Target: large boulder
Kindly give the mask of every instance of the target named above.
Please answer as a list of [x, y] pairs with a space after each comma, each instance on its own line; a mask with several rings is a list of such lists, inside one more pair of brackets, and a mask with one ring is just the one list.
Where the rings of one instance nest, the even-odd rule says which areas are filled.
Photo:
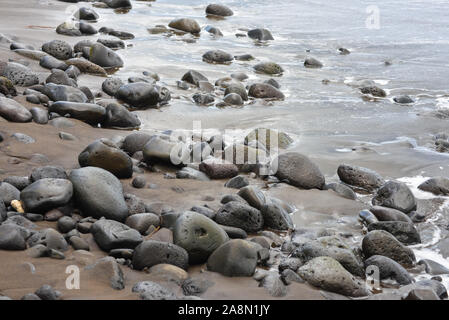
[[205, 173], [209, 178], [214, 179], [225, 179], [232, 178], [238, 175], [238, 167], [234, 163], [230, 163], [224, 162], [220, 160], [212, 159], [210, 160], [208, 159], [200, 163], [199, 167], [200, 171]]
[[156, 228], [160, 226], [160, 217], [157, 215], [153, 213], [137, 213], [139, 214], [134, 214], [129, 216], [126, 220], [125, 224], [130, 227], [138, 231], [142, 234], [144, 234], [148, 231], [151, 226], [153, 226]]
[[449, 179], [442, 177], [435, 177], [437, 178], [432, 178], [427, 180], [418, 186], [418, 188], [424, 191], [430, 192], [436, 195], [440, 195], [445, 196], [449, 195]]
[[6, 182], [0, 182], [0, 200], [3, 201], [6, 206], [10, 206], [11, 201], [20, 199], [20, 192], [17, 188], [10, 184]]
[[156, 162], [164, 162], [175, 165], [178, 165], [187, 160], [190, 159], [190, 151], [181, 143], [173, 142], [169, 140], [158, 136], [154, 136], [146, 143], [143, 149], [143, 158], [145, 162], [150, 164]]
[[317, 166], [306, 156], [296, 152], [290, 152], [279, 155], [272, 164], [272, 168], [277, 166], [276, 176], [281, 180], [287, 180], [290, 185], [305, 189], [323, 189], [325, 182], [325, 178]]
[[109, 7], [115, 9], [121, 8], [125, 9], [129, 9], [132, 8], [132, 5], [130, 0], [102, 0], [100, 1], [104, 3]]
[[266, 205], [267, 201], [267, 199], [264, 193], [258, 188], [254, 186], [247, 186], [242, 188], [241, 188], [238, 194], [241, 197], [251, 206], [259, 210], [260, 210]]
[[185, 249], [189, 255], [189, 264], [197, 264], [205, 262], [213, 251], [229, 239], [226, 233], [217, 223], [203, 215], [198, 213], [189, 211], [182, 214], [177, 220], [173, 229], [173, 235], [174, 243]]
[[189, 70], [188, 72], [183, 75], [182, 80], [183, 81], [187, 82], [196, 86], [199, 86], [200, 82], [203, 81], [208, 82], [208, 78], [202, 74], [194, 70]]
[[30, 111], [29, 111], [23, 106], [14, 100], [0, 96], [0, 116], [9, 121], [14, 122], [30, 122], [32, 119], [32, 115]]
[[271, 85], [266, 83], [255, 83], [250, 86], [248, 93], [248, 95], [255, 98], [264, 99], [268, 99], [283, 100], [285, 97], [283, 93], [278, 89]]
[[307, 262], [317, 257], [327, 256], [332, 258], [336, 260], [348, 271], [352, 274], [360, 277], [364, 277], [365, 273], [363, 266], [363, 264], [359, 261], [351, 250], [331, 245], [325, 245], [318, 240], [314, 240], [299, 245], [292, 255], [294, 257], [300, 258], [303, 262]]
[[38, 231], [32, 235], [27, 240], [29, 247], [33, 247], [39, 245], [45, 245], [49, 249], [60, 251], [66, 251], [68, 248], [68, 244], [65, 239], [64, 236], [57, 231], [51, 228], [47, 228]]
[[78, 156], [78, 161], [81, 167], [97, 167], [102, 168], [110, 172], [120, 179], [124, 179], [131, 178], [133, 174], [133, 163], [130, 156], [115, 146], [114, 143], [106, 139], [102, 139], [95, 141], [85, 148]]
[[233, 11], [229, 8], [226, 6], [219, 4], [209, 4], [206, 8], [205, 12], [206, 12], [207, 15], [212, 15], [224, 17], [232, 16], [233, 15]]
[[375, 230], [370, 232], [363, 238], [362, 245], [362, 249], [364, 254], [366, 258], [376, 255], [380, 255], [388, 257], [397, 262], [403, 266], [407, 268], [415, 266], [416, 259], [415, 255], [411, 249], [401, 244], [394, 236], [387, 232], [382, 230]]
[[262, 207], [261, 211], [263, 218], [265, 227], [281, 231], [285, 231], [294, 229], [294, 225], [291, 217], [288, 211], [281, 205], [276, 201], [270, 201]]
[[87, 103], [88, 99], [84, 92], [79, 89], [72, 86], [53, 84], [55, 83], [47, 83], [42, 90], [42, 93], [48, 96], [52, 101], [56, 102], [60, 101], [64, 102]]
[[134, 269], [141, 270], [147, 267], [150, 268], [155, 265], [162, 264], [170, 264], [183, 269], [187, 269], [189, 257], [187, 251], [179, 246], [171, 243], [152, 240], [148, 240], [143, 242], [135, 248], [132, 261], [133, 267]]
[[379, 255], [375, 255], [365, 260], [364, 265], [366, 269], [370, 266], [376, 266], [379, 270], [380, 280], [389, 279], [389, 278], [393, 279], [402, 285], [406, 285], [412, 283], [413, 279], [407, 271], [399, 264], [395, 261], [387, 257]]
[[100, 219], [93, 224], [90, 230], [96, 242], [102, 250], [107, 251], [114, 249], [133, 249], [140, 244], [143, 240], [143, 238], [139, 232], [131, 228], [124, 224], [117, 221], [104, 219]]
[[222, 206], [219, 210], [216, 215], [216, 219], [217, 223], [228, 226], [240, 228], [250, 233], [255, 232], [261, 230], [264, 224], [264, 220], [262, 215], [260, 211], [244, 203], [237, 201], [231, 201]]
[[202, 57], [203, 61], [210, 63], [217, 64], [227, 64], [231, 63], [234, 59], [234, 56], [222, 50], [210, 50], [205, 53]]
[[17, 85], [26, 87], [34, 85], [39, 83], [39, 79], [37, 75], [29, 68], [21, 64], [13, 62], [3, 63], [0, 62], [0, 75], [5, 77], [11, 81], [13, 85]]
[[91, 216], [95, 218], [106, 217], [104, 218], [120, 221], [124, 221], [128, 215], [128, 208], [125, 201], [122, 186], [119, 180], [112, 174], [104, 169], [93, 167], [86, 167], [77, 169], [71, 171], [69, 178], [73, 185], [74, 191], [74, 199], [85, 216]]
[[347, 296], [358, 297], [370, 295], [364, 283], [358, 280], [346, 270], [343, 267], [338, 261], [330, 257], [318, 257], [311, 260], [303, 266], [298, 269], [298, 274], [310, 284], [316, 287], [318, 287], [324, 290], [341, 294]]
[[253, 275], [257, 266], [258, 256], [258, 252], [257, 245], [248, 241], [239, 239], [234, 239], [223, 244], [214, 251], [210, 256], [207, 262], [207, 267], [209, 271], [217, 272], [229, 277], [248, 277]]
[[368, 231], [379, 230], [383, 230], [388, 232], [394, 236], [398, 240], [402, 243], [408, 245], [416, 244], [421, 243], [420, 236], [413, 223], [400, 221], [378, 221], [380, 222], [375, 222], [368, 225]]
[[133, 113], [123, 106], [118, 104], [113, 103], [106, 106], [106, 117], [103, 126], [106, 127], [116, 128], [131, 129], [140, 128], [141, 122], [136, 114]]
[[378, 190], [376, 195], [372, 200], [372, 204], [378, 206], [382, 206], [391, 208], [399, 210], [405, 213], [408, 213], [416, 209], [417, 205], [416, 200], [413, 194], [406, 184], [401, 182], [393, 181], [388, 181]]
[[201, 28], [199, 25], [195, 20], [187, 18], [180, 18], [178, 19], [173, 20], [169, 23], [169, 27], [178, 30], [183, 31], [187, 33], [197, 34], [201, 32]]
[[170, 100], [170, 95], [169, 91], [165, 88], [158, 87], [148, 83], [142, 82], [132, 83], [126, 84], [120, 87], [115, 94], [116, 98], [123, 101], [133, 107], [138, 108], [144, 108], [153, 107], [162, 102], [166, 102]]
[[63, 116], [68, 114], [72, 117], [79, 120], [86, 122], [90, 124], [95, 125], [104, 121], [106, 116], [106, 110], [101, 106], [96, 104], [86, 103], [69, 102], [65, 101], [54, 102], [49, 108], [49, 111], [57, 113]]
[[0, 227], [0, 250], [25, 250], [27, 247], [26, 240], [26, 236], [30, 235], [26, 233], [25, 229], [13, 224], [2, 224]]
[[258, 29], [253, 29], [248, 31], [248, 37], [252, 38], [253, 39], [261, 41], [274, 40], [274, 39], [270, 31], [266, 29], [256, 28]]
[[89, 60], [94, 63], [104, 68], [118, 68], [123, 67], [124, 63], [122, 59], [121, 59], [119, 55], [109, 48], [100, 43], [96, 43], [90, 47], [89, 56]]
[[409, 223], [413, 223], [410, 217], [406, 214], [401, 211], [395, 209], [379, 206], [374, 206], [369, 209], [369, 211], [380, 221], [400, 221]]
[[24, 206], [25, 212], [40, 213], [44, 213], [52, 209], [66, 205], [71, 200], [73, 193], [73, 187], [71, 181], [64, 179], [58, 179], [48, 178], [38, 180], [21, 191], [20, 198]]
[[64, 41], [60, 40], [53, 40], [42, 45], [42, 51], [43, 51], [60, 60], [67, 60], [73, 57], [73, 52], [72, 48], [70, 44]]
[[372, 170], [366, 168], [344, 164], [342, 164], [337, 168], [337, 173], [341, 181], [350, 185], [362, 188], [371, 191], [381, 187], [385, 182], [383, 178], [376, 172]]
[[122, 147], [125, 152], [132, 156], [135, 153], [144, 149], [144, 147], [147, 143], [152, 137], [153, 136], [149, 134], [144, 132], [133, 132], [125, 137]]

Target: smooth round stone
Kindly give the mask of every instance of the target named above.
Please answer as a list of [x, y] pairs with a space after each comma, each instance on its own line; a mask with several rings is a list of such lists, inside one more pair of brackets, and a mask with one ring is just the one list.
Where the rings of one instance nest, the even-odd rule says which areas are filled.
[[314, 58], [307, 58], [304, 63], [304, 66], [308, 68], [319, 68], [323, 67], [323, 64], [321, 62]]
[[285, 97], [283, 93], [281, 91], [274, 87], [268, 84], [264, 83], [258, 83], [251, 85], [248, 92], [248, 95], [255, 98], [264, 99], [270, 99], [283, 100]]
[[9, 121], [14, 122], [30, 122], [32, 119], [32, 114], [23, 106], [14, 100], [8, 98], [0, 97], [0, 116]]
[[48, 111], [41, 108], [33, 107], [30, 111], [33, 116], [33, 121], [39, 124], [47, 124], [48, 122]]
[[198, 213], [189, 211], [181, 215], [176, 222], [173, 231], [173, 235], [174, 243], [185, 249], [189, 254], [189, 260], [190, 264], [197, 264], [205, 262], [211, 253], [222, 244], [226, 242], [229, 239], [226, 233], [217, 223], [203, 215]]
[[132, 260], [134, 269], [141, 270], [148, 266], [148, 268], [160, 264], [170, 264], [185, 270], [188, 266], [188, 261], [189, 257], [186, 250], [174, 244], [152, 240], [148, 240], [143, 242], [135, 248], [133, 258]]
[[173, 20], [169, 23], [169, 27], [175, 29], [189, 33], [196, 34], [200, 33], [201, 29], [199, 25], [195, 20], [187, 18], [182, 18]]
[[74, 199], [85, 216], [91, 216], [95, 218], [100, 218], [104, 216], [105, 218], [120, 221], [124, 221], [128, 215], [128, 208], [124, 198], [123, 188], [119, 180], [112, 174], [104, 169], [93, 167], [84, 167], [84, 168], [72, 170], [70, 174], [69, 178], [73, 185], [74, 189]]
[[101, 249], [108, 252], [113, 249], [119, 249], [124, 248], [133, 249], [141, 243], [144, 239], [138, 231], [131, 228], [124, 224], [117, 221], [104, 219], [100, 219], [93, 224], [90, 230], [96, 242]]
[[69, 180], [61, 179], [45, 178], [47, 179], [41, 179], [33, 183], [21, 191], [20, 198], [24, 206], [24, 208], [27, 212], [44, 213], [52, 209], [66, 205], [71, 200], [73, 193], [73, 188], [72, 184]]
[[283, 73], [284, 71], [282, 67], [278, 64], [273, 62], [263, 62], [254, 66], [255, 71], [259, 72], [260, 73], [271, 75], [278, 75]]
[[209, 271], [217, 272], [229, 277], [248, 277], [253, 275], [256, 268], [258, 257], [258, 252], [256, 248], [256, 245], [244, 240], [238, 239], [234, 239], [223, 244], [214, 251], [210, 256], [207, 262], [207, 267]]
[[133, 179], [132, 184], [133, 187], [139, 189], [144, 188], [146, 185], [146, 179], [142, 176], [137, 176], [137, 177]]
[[104, 139], [98, 140], [92, 143], [79, 154], [78, 161], [81, 167], [98, 167], [106, 170], [110, 172], [120, 179], [123, 179], [132, 177], [133, 171], [133, 164], [131, 158], [123, 151], [115, 147], [111, 141]]
[[270, 31], [266, 29], [255, 29], [248, 31], [248, 37], [249, 37], [253, 39], [261, 41], [274, 40], [274, 39]]
[[221, 64], [227, 64], [231, 63], [234, 59], [233, 55], [230, 54], [222, 50], [213, 50], [206, 52], [202, 57], [203, 61], [210, 63]]
[[232, 16], [234, 14], [232, 10], [226, 6], [219, 4], [209, 4], [206, 8], [205, 12], [206, 12], [207, 15], [212, 15], [224, 17]]
[[118, 54], [117, 54], [112, 50], [100, 43], [96, 43], [90, 47], [90, 53], [89, 60], [94, 63], [102, 67], [107, 68], [118, 68], [123, 67], [124, 64], [123, 61]]
[[62, 61], [50, 55], [46, 55], [40, 59], [39, 63], [41, 67], [52, 70], [53, 69], [57, 69], [64, 70], [68, 69], [68, 65], [66, 64]]
[[307, 157], [299, 153], [293, 152], [289, 152], [280, 155], [275, 159], [277, 167], [276, 177], [277, 177], [281, 180], [287, 180], [291, 185], [305, 189], [323, 189], [325, 182], [325, 178], [317, 166]]

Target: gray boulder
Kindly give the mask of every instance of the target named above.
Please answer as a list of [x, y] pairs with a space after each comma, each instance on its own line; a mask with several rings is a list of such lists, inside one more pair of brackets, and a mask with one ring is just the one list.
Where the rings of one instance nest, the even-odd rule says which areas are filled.
[[202, 57], [203, 61], [210, 63], [219, 64], [227, 64], [231, 63], [234, 59], [234, 56], [222, 50], [213, 50], [206, 52]]
[[318, 257], [313, 259], [298, 269], [298, 274], [310, 284], [316, 287], [318, 287], [324, 290], [341, 294], [347, 296], [356, 297], [367, 296], [370, 294], [364, 283], [358, 280], [346, 270], [342, 266], [338, 261], [330, 257]]
[[63, 116], [67, 115], [67, 114], [76, 119], [83, 121], [92, 125], [96, 125], [99, 123], [103, 123], [106, 117], [106, 109], [101, 106], [96, 104], [86, 103], [82, 103], [63, 101], [53, 103], [49, 108], [49, 111], [59, 114]]
[[274, 163], [277, 168], [276, 176], [281, 180], [287, 180], [290, 185], [305, 189], [311, 189], [315, 188], [319, 189], [323, 189], [325, 182], [325, 178], [317, 166], [307, 157], [299, 153], [293, 152], [289, 152], [280, 155], [276, 158]]
[[248, 93], [248, 95], [255, 98], [264, 99], [268, 99], [283, 100], [285, 97], [283, 93], [278, 89], [269, 84], [263, 83], [255, 83], [250, 86]]
[[0, 185], [0, 200], [2, 200], [6, 206], [9, 206], [12, 200], [19, 200], [20, 198], [20, 192], [17, 188], [10, 184], [6, 182], [1, 182]]
[[132, 83], [126, 84], [120, 87], [115, 94], [116, 98], [123, 101], [133, 107], [138, 108], [144, 108], [153, 107], [157, 105], [158, 103], [167, 102], [170, 100], [170, 95], [169, 91], [165, 88], [158, 87], [148, 83], [142, 82]]
[[173, 265], [183, 269], [187, 269], [189, 257], [186, 250], [176, 245], [171, 243], [152, 240], [148, 240], [143, 242], [135, 248], [132, 261], [134, 269], [141, 270], [147, 267], [149, 268], [155, 265], [161, 264], [161, 263]]
[[138, 214], [134, 214], [128, 217], [126, 220], [125, 224], [130, 227], [138, 231], [142, 234], [145, 234], [151, 226], [158, 227], [160, 226], [160, 217], [155, 214], [151, 213], [140, 213]]
[[37, 75], [29, 68], [21, 64], [13, 62], [6, 63], [0, 63], [0, 76], [3, 76], [10, 80], [14, 84], [12, 85], [17, 85], [25, 87], [31, 86], [39, 83], [39, 79]]
[[68, 43], [64, 41], [60, 40], [53, 40], [42, 45], [42, 51], [43, 51], [60, 60], [67, 60], [73, 57], [73, 53], [72, 46]]
[[379, 268], [379, 275], [381, 280], [392, 278], [393, 279], [400, 284], [403, 285], [411, 284], [414, 280], [406, 270], [400, 264], [393, 260], [387, 257], [379, 255], [374, 255], [364, 261], [365, 269], [371, 266], [375, 266]]
[[440, 195], [445, 196], [449, 195], [449, 179], [442, 177], [435, 177], [437, 178], [432, 178], [427, 180], [418, 186], [418, 188], [424, 191], [430, 192], [436, 195]]
[[378, 190], [376, 195], [372, 200], [372, 204], [378, 206], [382, 206], [399, 210], [405, 213], [408, 213], [416, 209], [417, 205], [416, 200], [413, 194], [406, 184], [404, 183], [393, 181], [388, 181]]
[[206, 12], [207, 15], [212, 15], [224, 17], [232, 16], [233, 15], [233, 11], [229, 8], [226, 6], [218, 4], [209, 4], [206, 8], [205, 12]]
[[337, 173], [339, 177], [343, 182], [353, 186], [359, 187], [369, 191], [372, 191], [381, 187], [385, 182], [383, 178], [376, 172], [366, 168], [344, 164], [338, 166]]
[[205, 262], [213, 251], [229, 239], [226, 233], [217, 223], [203, 215], [195, 212], [188, 211], [182, 214], [177, 220], [173, 229], [173, 239], [175, 244], [185, 249], [189, 255], [189, 264], [197, 264]]
[[201, 29], [199, 25], [195, 20], [187, 18], [179, 18], [181, 19], [176, 19], [171, 21], [168, 26], [171, 28], [182, 31], [188, 33], [197, 34], [201, 32]]
[[139, 245], [143, 240], [143, 238], [139, 232], [117, 221], [104, 219], [100, 219], [93, 224], [91, 228], [91, 232], [96, 242], [102, 250], [107, 251], [107, 252], [113, 249], [133, 249]]
[[0, 96], [0, 116], [9, 121], [14, 122], [30, 122], [32, 119], [32, 114], [23, 106], [14, 100]]
[[72, 184], [69, 180], [48, 178], [46, 179], [41, 179], [31, 184], [22, 191], [20, 195], [20, 199], [24, 206], [24, 210], [27, 212], [40, 213], [44, 213], [52, 209], [66, 205], [71, 200], [73, 193], [73, 188]]
[[410, 217], [401, 211], [395, 209], [379, 206], [374, 206], [369, 209], [369, 211], [380, 221], [400, 221], [408, 223], [412, 223], [412, 221]]
[[383, 230], [388, 232], [394, 236], [398, 240], [402, 243], [407, 245], [411, 245], [421, 243], [421, 238], [413, 223], [400, 221], [381, 221], [373, 223], [368, 225], [368, 231], [379, 230]]
[[376, 255], [380, 255], [388, 257], [397, 262], [403, 266], [407, 268], [415, 266], [416, 259], [415, 255], [411, 249], [401, 244], [394, 236], [387, 232], [382, 230], [375, 230], [370, 232], [363, 238], [362, 245], [362, 249], [364, 254], [366, 258]]
[[152, 135], [149, 134], [144, 132], [134, 132], [126, 136], [123, 142], [122, 149], [130, 155], [134, 155], [137, 151], [142, 151], [147, 142], [151, 139]]
[[104, 68], [118, 68], [123, 67], [124, 63], [122, 59], [121, 59], [119, 55], [109, 48], [100, 43], [96, 43], [90, 47], [90, 51], [89, 60], [94, 63]]
[[119, 149], [110, 141], [106, 139], [102, 139], [95, 141], [85, 148], [78, 156], [78, 161], [81, 167], [98, 167], [106, 170], [110, 172], [120, 179], [126, 179], [132, 177], [133, 173], [133, 163], [129, 155]]
[[60, 101], [66, 103], [70, 102], [77, 103], [86, 103], [88, 100], [87, 96], [79, 89], [71, 86], [54, 84], [55, 83], [47, 83], [43, 89], [42, 88], [42, 93], [48, 96], [52, 101], [56, 102]]
[[217, 223], [228, 226], [240, 228], [250, 233], [255, 232], [261, 230], [264, 224], [264, 220], [262, 215], [260, 211], [248, 205], [241, 202], [235, 201], [231, 201], [222, 206], [219, 210], [216, 215], [216, 219]]
[[257, 245], [248, 241], [238, 239], [234, 239], [223, 244], [214, 251], [210, 256], [207, 262], [207, 267], [209, 271], [217, 272], [229, 277], [249, 277], [253, 275], [257, 266], [258, 254]]
[[266, 29], [262, 29], [258, 28], [259, 29], [253, 29], [249, 31], [247, 33], [250, 38], [261, 41], [274, 40], [274, 39], [270, 31]]
[[120, 221], [124, 221], [128, 215], [128, 208], [124, 198], [122, 186], [119, 180], [112, 174], [104, 169], [93, 167], [84, 167], [84, 168], [72, 170], [70, 174], [69, 178], [73, 185], [74, 191], [74, 199], [85, 216], [91, 216], [95, 218], [106, 217], [104, 218]]

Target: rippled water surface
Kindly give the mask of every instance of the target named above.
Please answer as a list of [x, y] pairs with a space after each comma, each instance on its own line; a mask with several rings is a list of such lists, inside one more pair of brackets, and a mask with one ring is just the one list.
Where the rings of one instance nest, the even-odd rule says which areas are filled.
[[[221, 20], [206, 18], [204, 12], [207, 1], [160, 0], [155, 2], [133, 2], [133, 8], [129, 13], [119, 14], [107, 9], [97, 9], [102, 17], [98, 25], [112, 26], [117, 29], [134, 33], [136, 37], [131, 48], [119, 52], [125, 60], [125, 67], [116, 74], [124, 77], [140, 75], [144, 69], [156, 71], [164, 83], [179, 97], [160, 110], [151, 110], [139, 113], [147, 128], [192, 128], [192, 121], [201, 120], [203, 128], [222, 129], [238, 128], [244, 130], [259, 126], [275, 128], [289, 132], [298, 139], [295, 147], [322, 161], [323, 171], [335, 171], [331, 164], [336, 158], [390, 164], [384, 167], [385, 174], [398, 177], [403, 175], [395, 171], [400, 169], [406, 173], [421, 173], [415, 168], [426, 168], [432, 172], [448, 165], [448, 157], [423, 150], [432, 145], [432, 135], [447, 128], [447, 120], [435, 117], [434, 111], [449, 107], [447, 93], [449, 38], [447, 1], [359, 1], [343, 0], [339, 2], [279, 0], [220, 1], [233, 9], [234, 16]], [[176, 91], [176, 83], [189, 68], [203, 72], [211, 82], [235, 72], [246, 72], [250, 77], [247, 83], [269, 79], [253, 71], [252, 66], [261, 61], [275, 61], [285, 69], [283, 76], [278, 78], [286, 97], [285, 101], [266, 104], [259, 102], [239, 108], [198, 107], [189, 100], [193, 92]], [[196, 19], [203, 28], [210, 25], [220, 28], [225, 37], [215, 39], [203, 30], [199, 39], [190, 35], [169, 37], [159, 34], [150, 34], [146, 28], [161, 24], [166, 25], [175, 17], [190, 17]], [[203, 62], [201, 56], [210, 49], [222, 49], [234, 55], [248, 53], [256, 57], [256, 61], [244, 62], [236, 61], [230, 65], [214, 65]], [[363, 80], [373, 80], [388, 92], [388, 98], [376, 101], [364, 101], [355, 85]], [[238, 38], [239, 29], [261, 27], [271, 30], [275, 40], [261, 46], [248, 38]], [[365, 22], [369, 15], [367, 8], [374, 4], [379, 7], [380, 29], [368, 29]], [[407, 93], [417, 101], [411, 106], [398, 105], [392, 102], [393, 96]], [[323, 69], [308, 69], [303, 66], [304, 59], [310, 55], [325, 63]], [[349, 48], [351, 55], [339, 55], [339, 47]], [[328, 85], [322, 84], [323, 79], [331, 80]], [[360, 148], [366, 151], [356, 152], [353, 148]], [[385, 61], [390, 61], [391, 65], [385, 65]]]

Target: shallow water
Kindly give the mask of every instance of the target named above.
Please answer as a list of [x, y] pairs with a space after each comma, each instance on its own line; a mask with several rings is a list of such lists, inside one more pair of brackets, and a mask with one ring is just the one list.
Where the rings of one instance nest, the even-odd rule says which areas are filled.
[[[262, 0], [242, 1], [220, 1], [234, 9], [235, 16], [223, 20], [209, 19], [204, 14], [205, 1], [160, 0], [155, 2], [133, 2], [133, 9], [127, 14], [118, 14], [108, 9], [96, 9], [102, 17], [97, 26], [112, 26], [117, 29], [134, 33], [133, 47], [120, 51], [126, 66], [116, 74], [121, 77], [138, 76], [144, 70], [152, 70], [160, 75], [162, 83], [169, 87], [181, 99], [173, 99], [168, 107], [140, 112], [145, 128], [172, 129], [192, 129], [192, 121], [200, 121], [203, 129], [240, 129], [242, 133], [255, 127], [269, 127], [289, 132], [298, 139], [293, 149], [306, 153], [319, 162], [327, 175], [335, 173], [336, 161], [350, 161], [371, 164], [382, 173], [392, 177], [422, 173], [415, 168], [427, 170], [428, 175], [447, 172], [449, 158], [436, 153], [425, 152], [432, 143], [432, 135], [447, 129], [447, 121], [435, 117], [432, 111], [447, 107], [447, 80], [449, 73], [447, 58], [449, 51], [449, 31], [446, 26], [448, 15], [445, 1], [377, 1], [380, 17], [380, 29], [368, 29], [365, 22], [370, 14], [366, 11], [373, 2], [344, 0], [334, 4], [323, 1], [305, 1], [283, 0], [274, 2]], [[285, 101], [265, 105], [260, 102], [240, 108], [198, 107], [188, 99], [194, 93], [177, 90], [176, 83], [189, 68], [203, 72], [211, 82], [235, 72], [245, 72], [250, 76], [249, 83], [270, 78], [253, 72], [252, 66], [261, 61], [275, 61], [285, 69], [283, 76], [277, 78], [286, 96]], [[190, 35], [169, 37], [159, 34], [150, 34], [146, 28], [161, 24], [166, 25], [175, 17], [194, 17], [203, 28], [208, 25], [219, 27], [225, 36], [216, 40], [204, 30], [198, 39]], [[235, 61], [230, 66], [214, 65], [203, 62], [200, 56], [210, 49], [222, 49], [235, 55], [249, 53], [256, 57], [256, 61], [246, 62]], [[364, 101], [355, 84], [363, 80], [373, 80], [388, 92], [388, 98], [375, 101]], [[237, 38], [240, 28], [265, 27], [272, 31], [275, 40], [260, 46], [247, 37]], [[385, 151], [381, 142], [394, 141], [399, 137], [406, 137], [415, 141], [415, 146], [397, 144]], [[391, 99], [398, 94], [409, 94], [417, 101], [409, 106], [395, 104]], [[304, 57], [313, 56], [324, 63], [323, 69], [308, 69], [303, 66]], [[378, 143], [375, 153], [350, 151], [367, 143]], [[351, 55], [339, 55], [338, 47], [349, 48]], [[328, 85], [321, 84], [324, 78], [332, 81]], [[186, 43], [185, 39], [193, 39], [195, 43]], [[392, 61], [390, 66], [385, 66], [384, 61]]]

